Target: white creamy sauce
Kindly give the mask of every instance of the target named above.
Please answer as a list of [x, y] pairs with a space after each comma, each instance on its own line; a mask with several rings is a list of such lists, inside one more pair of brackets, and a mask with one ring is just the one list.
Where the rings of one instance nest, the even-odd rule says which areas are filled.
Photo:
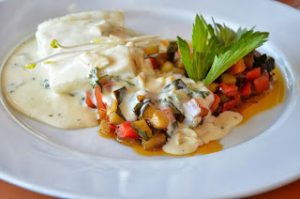
[[80, 128], [96, 126], [97, 124], [97, 116], [96, 111], [85, 107], [82, 99], [85, 95], [82, 93], [77, 93], [72, 96], [69, 94], [58, 94], [54, 92], [49, 88], [45, 88], [44, 81], [49, 79], [48, 69], [44, 67], [38, 67], [33, 70], [28, 70], [24, 68], [25, 65], [37, 59], [37, 50], [36, 41], [32, 39], [18, 47], [14, 54], [9, 59], [4, 67], [2, 83], [6, 98], [14, 108], [26, 115], [35, 119], [60, 128]]
[[[212, 116], [209, 110], [214, 100], [214, 95], [206, 88], [202, 82], [196, 82], [179, 74], [155, 72], [149, 60], [144, 59], [144, 50], [137, 45], [154, 42], [149, 36], [133, 37], [125, 32], [123, 14], [119, 12], [89, 12], [69, 15], [47, 21], [38, 26], [38, 30], [36, 34], [36, 39], [32, 39], [19, 46], [4, 65], [2, 84], [7, 100], [15, 109], [32, 118], [60, 128], [84, 128], [98, 126], [97, 110], [85, 106], [85, 92], [92, 90], [91, 81], [93, 81], [93, 75], [109, 76], [111, 81], [108, 85], [102, 84], [103, 101], [109, 108], [116, 99], [112, 92], [126, 86], [126, 94], [119, 106], [121, 113], [128, 122], [138, 119], [133, 110], [139, 102], [137, 95], [142, 95], [155, 104], [157, 108], [163, 109], [172, 107], [186, 117], [183, 122], [175, 125], [174, 115], [169, 125], [167, 131], [170, 137], [163, 148], [166, 153], [181, 155], [193, 152], [200, 146], [214, 140], [220, 139], [230, 132], [243, 118], [239, 113], [229, 111], [222, 113], [217, 117]], [[30, 70], [23, 67], [29, 63], [33, 63], [46, 56], [51, 56], [36, 65], [34, 69]], [[66, 47], [54, 48], [49, 44], [55, 39]], [[208, 114], [203, 117], [199, 116], [203, 108], [207, 108]], [[92, 93], [94, 103], [96, 98]], [[97, 71], [97, 75], [91, 72]]]
[[176, 155], [182, 155], [190, 153], [196, 151], [198, 147], [211, 141], [218, 140], [222, 138], [228, 134], [232, 129], [242, 121], [242, 117], [239, 113], [231, 111], [225, 111], [217, 117], [212, 116], [201, 125], [195, 129], [192, 129], [180, 126], [170, 139], [168, 140], [167, 144], [163, 146], [163, 150], [168, 153]]

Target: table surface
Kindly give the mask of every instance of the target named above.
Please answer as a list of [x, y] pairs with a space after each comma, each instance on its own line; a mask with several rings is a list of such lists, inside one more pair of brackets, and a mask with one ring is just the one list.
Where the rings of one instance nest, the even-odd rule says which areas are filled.
[[[33, 192], [14, 185], [8, 183], [4, 181], [0, 180], [0, 197], [6, 199], [21, 198], [25, 198], [46, 199], [52, 199], [53, 197], [48, 196]], [[250, 197], [250, 199], [265, 199], [288, 198], [286, 199], [300, 198], [300, 180], [297, 181], [292, 183], [271, 191], [258, 195]], [[285, 3], [296, 8], [300, 9], [300, 0], [279, 0], [280, 2]]]

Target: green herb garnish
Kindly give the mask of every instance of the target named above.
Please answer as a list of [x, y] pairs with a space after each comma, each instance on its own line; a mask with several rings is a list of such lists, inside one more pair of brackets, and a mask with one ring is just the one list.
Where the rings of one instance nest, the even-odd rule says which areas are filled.
[[262, 45], [267, 40], [269, 33], [254, 31], [253, 28], [248, 30], [239, 28], [236, 32], [225, 25], [223, 25], [213, 22], [213, 24], [208, 24], [202, 16], [197, 15], [193, 26], [192, 41], [192, 53], [191, 51], [188, 42], [178, 36], [177, 41], [181, 55], [181, 57], [187, 73], [190, 78], [196, 81], [202, 80], [207, 85], [209, 85], [234, 64], [252, 51]]
[[45, 89], [49, 89], [50, 87], [50, 83], [48, 79], [45, 79], [43, 82], [43, 86]]
[[54, 64], [58, 62], [55, 61], [48, 60], [44, 62], [42, 63], [44, 64]]
[[90, 85], [94, 88], [96, 86], [98, 79], [99, 81], [98, 74], [98, 69], [95, 67], [91, 69], [88, 76], [88, 81]]
[[267, 39], [268, 35], [268, 33], [264, 32], [256, 32], [253, 29], [249, 30], [243, 31], [240, 36], [239, 39], [233, 42], [232, 43], [229, 48], [222, 51], [222, 52], [215, 56], [213, 64], [209, 72], [204, 80], [204, 84], [208, 85], [211, 83], [234, 64], [252, 51], [263, 44]]
[[53, 39], [50, 44], [51, 47], [54, 48], [59, 48], [60, 46], [59, 42], [55, 39]]
[[30, 70], [35, 68], [37, 64], [35, 63], [30, 63], [26, 65], [25, 64], [25, 68]]

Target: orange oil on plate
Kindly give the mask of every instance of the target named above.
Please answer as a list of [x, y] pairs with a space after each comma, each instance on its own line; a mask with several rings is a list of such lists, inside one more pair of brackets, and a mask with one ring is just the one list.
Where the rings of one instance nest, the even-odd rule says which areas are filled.
[[284, 101], [285, 97], [286, 89], [285, 90], [286, 87], [283, 76], [278, 68], [275, 68], [274, 72], [274, 76], [275, 80], [273, 83], [271, 90], [259, 96], [254, 97], [249, 100], [245, 103], [240, 106], [237, 110], [239, 112], [243, 115], [243, 120], [241, 124], [245, 123], [255, 115], [262, 112], [270, 109], [278, 105]]

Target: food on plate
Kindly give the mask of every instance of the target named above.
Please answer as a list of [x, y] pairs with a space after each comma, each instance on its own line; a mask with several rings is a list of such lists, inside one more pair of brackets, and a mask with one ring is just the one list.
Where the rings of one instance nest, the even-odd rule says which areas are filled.
[[168, 154], [181, 155], [193, 153], [201, 146], [224, 137], [243, 120], [243, 116], [237, 110], [242, 104], [271, 90], [275, 80], [274, 75], [275, 62], [273, 58], [255, 50], [268, 39], [268, 33], [242, 28], [235, 31], [225, 25], [214, 22], [210, 24], [201, 16], [197, 15], [193, 27], [191, 43], [178, 36], [176, 40], [167, 40], [155, 35], [140, 35], [125, 27], [123, 13], [116, 11], [95, 11], [72, 14], [62, 17], [48, 20], [39, 25], [34, 39], [27, 41], [17, 48], [6, 64], [3, 74], [3, 83], [7, 99], [13, 107], [27, 116], [59, 128], [72, 129], [99, 126], [99, 133], [114, 138], [121, 143], [141, 145], [145, 151], [162, 150]]

